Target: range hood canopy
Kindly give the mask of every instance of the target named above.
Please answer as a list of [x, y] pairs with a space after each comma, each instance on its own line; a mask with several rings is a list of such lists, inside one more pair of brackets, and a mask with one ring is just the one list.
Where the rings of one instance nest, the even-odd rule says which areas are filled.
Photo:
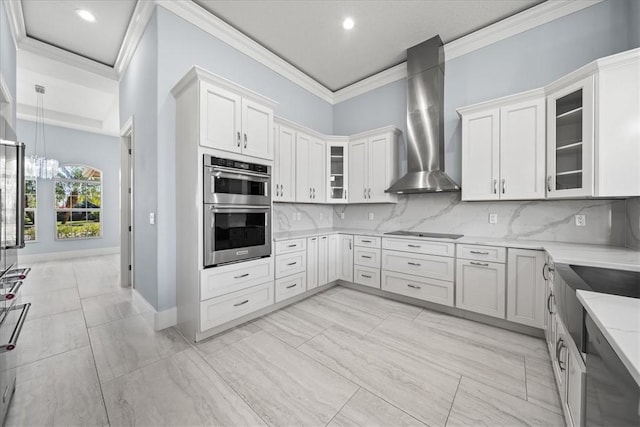
[[407, 151], [407, 173], [385, 191], [389, 193], [415, 193], [460, 191], [460, 187], [444, 172], [444, 64], [443, 43], [438, 35], [407, 50], [407, 133], [406, 137]]

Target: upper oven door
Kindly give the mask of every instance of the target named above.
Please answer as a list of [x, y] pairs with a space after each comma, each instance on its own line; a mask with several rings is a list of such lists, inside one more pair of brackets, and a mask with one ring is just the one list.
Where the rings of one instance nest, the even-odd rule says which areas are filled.
[[204, 166], [204, 203], [211, 204], [248, 205], [270, 205], [271, 201], [270, 190], [270, 175], [261, 173], [249, 171], [240, 171], [230, 168], [215, 166]]
[[250, 206], [204, 205], [204, 267], [271, 255], [271, 207]]

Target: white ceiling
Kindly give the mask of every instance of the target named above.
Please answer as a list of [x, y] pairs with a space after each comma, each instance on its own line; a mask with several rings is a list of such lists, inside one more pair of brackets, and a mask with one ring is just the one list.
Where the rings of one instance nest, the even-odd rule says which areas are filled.
[[[406, 60], [406, 49], [439, 34], [445, 44], [449, 42], [542, 2], [538, 0], [361, 0], [352, 1], [300, 0], [193, 0], [199, 5], [295, 66], [331, 90], [335, 91], [396, 65]], [[341, 24], [347, 15], [355, 20], [355, 28], [350, 31], [343, 30]]]
[[[113, 66], [123, 41], [136, 4], [137, 0], [21, 0], [22, 8], [27, 36], [61, 48], [109, 66]], [[95, 15], [96, 21], [92, 23], [82, 20], [75, 14], [76, 9], [86, 9]]]

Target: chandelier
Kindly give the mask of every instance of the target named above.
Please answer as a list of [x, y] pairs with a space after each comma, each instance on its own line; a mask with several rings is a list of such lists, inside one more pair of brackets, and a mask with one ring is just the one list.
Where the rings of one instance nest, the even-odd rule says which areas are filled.
[[[25, 175], [30, 178], [51, 179], [57, 177], [59, 163], [56, 159], [47, 158], [46, 147], [45, 133], [44, 112], [43, 99], [46, 88], [40, 85], [35, 85], [35, 89], [37, 98], [35, 134], [34, 154], [26, 158], [25, 165]], [[41, 155], [39, 151], [39, 129], [41, 129], [43, 150]]]

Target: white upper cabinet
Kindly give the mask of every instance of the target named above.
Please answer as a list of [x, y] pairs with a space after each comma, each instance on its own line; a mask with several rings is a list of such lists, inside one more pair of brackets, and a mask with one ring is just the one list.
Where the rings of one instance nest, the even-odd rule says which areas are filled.
[[631, 197], [640, 195], [640, 169], [637, 162], [640, 157], [640, 48], [596, 60], [547, 86], [547, 198], [611, 197]]
[[329, 203], [348, 203], [349, 165], [349, 146], [347, 138], [340, 137], [339, 140], [332, 139], [326, 142], [326, 156], [327, 160], [326, 164], [327, 168], [326, 179], [326, 201]]
[[248, 156], [271, 160], [273, 159], [273, 111], [271, 107], [242, 96], [239, 92], [205, 81], [200, 81], [200, 145], [214, 149], [244, 154]]
[[274, 163], [272, 178], [274, 188], [273, 193], [273, 201], [295, 202], [296, 167], [296, 132], [291, 128], [280, 124], [276, 126], [276, 137]]
[[326, 154], [325, 142], [313, 136], [297, 131], [296, 138], [296, 202], [321, 203], [325, 203], [325, 183], [326, 177], [325, 160]]
[[543, 199], [545, 195], [545, 111], [544, 92], [540, 89], [521, 94], [462, 108], [458, 110], [462, 118], [462, 200], [506, 200]]
[[349, 150], [349, 202], [354, 203], [397, 203], [397, 195], [384, 192], [398, 177], [398, 163], [397, 158], [399, 130], [393, 126], [353, 136], [351, 140]]
[[587, 197], [593, 195], [592, 158], [593, 149], [594, 103], [594, 77], [591, 76], [576, 83], [569, 85], [549, 94], [547, 98], [548, 115], [547, 184], [547, 197], [552, 198], [575, 197]]

